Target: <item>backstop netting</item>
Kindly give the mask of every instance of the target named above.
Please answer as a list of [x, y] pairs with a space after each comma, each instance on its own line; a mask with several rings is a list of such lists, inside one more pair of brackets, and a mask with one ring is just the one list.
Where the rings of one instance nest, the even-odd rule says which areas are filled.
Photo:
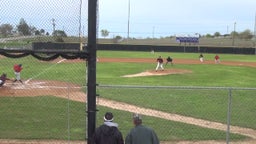
[[132, 118], [132, 113], [138, 113], [142, 115], [143, 124], [154, 129], [158, 136], [161, 142], [165, 144], [178, 143], [227, 143], [231, 142], [238, 143], [247, 143], [254, 142], [256, 132], [255, 128], [252, 124], [254, 120], [254, 115], [255, 105], [253, 100], [255, 97], [255, 88], [237, 88], [219, 87], [167, 86], [119, 85], [99, 85], [97, 90], [100, 95], [97, 99], [97, 102], [99, 113], [97, 117], [100, 122], [105, 111], [112, 111], [115, 116], [115, 121], [121, 126], [119, 126], [125, 137], [130, 130], [128, 129], [133, 127]]
[[[168, 79], [172, 85], [172, 77], [162, 75], [143, 77], [122, 77], [129, 72], [136, 72], [154, 67], [155, 59], [149, 63], [144, 63], [151, 58], [141, 58], [140, 52], [126, 52], [132, 55], [131, 59], [140, 58], [143, 62], [130, 63], [126, 62], [114, 61], [111, 54], [104, 51], [106, 55], [97, 58], [97, 91], [96, 106], [97, 104], [96, 127], [102, 125], [105, 112], [112, 112], [114, 116], [114, 122], [118, 123], [124, 139], [130, 130], [134, 126], [132, 122], [132, 113], [138, 113], [142, 115], [143, 124], [152, 128], [157, 134], [161, 144], [184, 143], [226, 143], [230, 142], [239, 143], [255, 143], [256, 136], [255, 99], [256, 88], [239, 88], [192, 86], [164, 86], [159, 79]], [[7, 78], [5, 82], [0, 88], [0, 143], [70, 143], [74, 144], [81, 143], [86, 143], [88, 136], [87, 130], [88, 126], [87, 117], [87, 91], [88, 67], [86, 59], [79, 58], [67, 53], [57, 57], [52, 53], [37, 54], [29, 55], [17, 52], [0, 54], [0, 75], [6, 74]], [[87, 43], [88, 32], [87, 15], [88, 2], [80, 0], [50, 0], [34, 1], [24, 0], [16, 1], [12, 0], [2, 1], [0, 7], [0, 50], [30, 50], [36, 48], [47, 50], [55, 49], [67, 51], [73, 48], [77, 50]], [[171, 66], [169, 71], [173, 70], [176, 66], [181, 68], [190, 63]], [[22, 68], [18, 77], [15, 71], [18, 67]], [[153, 86], [152, 81], [156, 81], [158, 86]], [[176, 74], [181, 77], [188, 75]], [[125, 53], [118, 58], [122, 56], [127, 58]], [[135, 85], [139, 83], [144, 85]]]
[[[1, 47], [16, 47], [20, 46], [27, 47], [31, 47], [31, 42], [80, 42], [85, 43], [86, 41], [88, 29], [87, 17], [88, 9], [88, 4], [87, 0], [70, 0], [64, 1], [58, 0], [54, 1], [46, 0], [41, 1], [39, 0], [35, 1], [23, 0], [18, 2], [16, 1], [1, 1], [1, 5], [0, 34]], [[12, 42], [15, 41], [15, 44]]]
[[[86, 125], [86, 87], [87, 75], [86, 59], [67, 59], [74, 58], [73, 55], [66, 54], [67, 58], [54, 56], [54, 54], [49, 53], [29, 55], [26, 54], [27, 50], [36, 50], [41, 43], [45, 49], [49, 50], [49, 46], [54, 49], [56, 44], [62, 44], [55, 49], [64, 50], [72, 49], [79, 50], [81, 45], [87, 44], [88, 30], [88, 1], [86, 0], [38, 0], [34, 1], [28, 0], [12, 1], [0, 1], [0, 46], [1, 52], [0, 57], [0, 75], [7, 74], [7, 79], [4, 84], [0, 87], [0, 106], [1, 112], [0, 125], [0, 143], [17, 143], [23, 140], [29, 140], [33, 142], [23, 142], [26, 143], [36, 143], [36, 140], [47, 143], [66, 143], [72, 141], [81, 141], [85, 142], [87, 136]], [[20, 79], [16, 77], [15, 70], [19, 65], [21, 66]], [[3, 50], [19, 50], [22, 52], [10, 53], [1, 51]], [[44, 45], [46, 44], [52, 44], [54, 45]]]

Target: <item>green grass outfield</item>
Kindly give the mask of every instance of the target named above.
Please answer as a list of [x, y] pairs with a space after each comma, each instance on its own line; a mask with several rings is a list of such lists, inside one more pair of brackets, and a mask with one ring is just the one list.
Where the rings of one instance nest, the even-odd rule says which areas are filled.
[[[199, 57], [199, 53], [183, 53], [165, 52], [156, 52], [153, 54], [150, 52], [142, 52], [124, 51], [99, 51], [98, 50], [97, 55], [100, 59], [100, 57], [118, 58], [122, 57], [123, 58], [157, 58], [158, 56], [162, 56], [163, 58], [167, 58], [167, 56], [171, 56], [175, 60], [176, 58], [189, 59], [198, 59]], [[254, 55], [247, 55], [229, 54], [219, 54], [221, 60], [228, 61], [239, 61], [252, 62], [256, 62], [256, 56]], [[214, 58], [215, 54], [207, 53], [203, 53], [206, 60], [214, 60]]]
[[[0, 131], [0, 139], [38, 139], [36, 140], [45, 139], [70, 140], [85, 140], [85, 108], [83, 103], [68, 101], [60, 98], [45, 96], [40, 97], [34, 97], [30, 98], [26, 97], [21, 97], [17, 98], [11, 97], [2, 97], [0, 100], [1, 116], [0, 120], [1, 124]], [[216, 140], [225, 140], [225, 132], [216, 130], [208, 129], [182, 123], [169, 121], [158, 118], [143, 116], [144, 123], [155, 129], [161, 141], [168, 140], [194, 140], [192, 141], [213, 139]], [[115, 122], [119, 123], [119, 128], [123, 134], [125, 136], [130, 128], [133, 127], [131, 120], [131, 115], [130, 113], [98, 106], [99, 111], [97, 115], [97, 123], [98, 125], [102, 124], [103, 116], [106, 111], [110, 111], [114, 113], [115, 117]], [[246, 137], [238, 135], [231, 134], [231, 139], [234, 140], [244, 139]], [[68, 117], [68, 110], [70, 113], [70, 120]], [[66, 130], [70, 127], [70, 131]]]
[[[120, 77], [127, 74], [132, 74], [155, 68], [156, 63], [97, 63], [97, 83], [108, 85], [143, 85], [152, 86], [156, 85], [161, 86], [193, 86], [226, 87], [256, 87], [255, 68], [251, 67], [245, 67], [217, 65], [196, 65], [185, 64], [175, 65], [174, 68], [193, 70], [192, 74], [144, 77], [130, 78]], [[1, 138], [38, 139], [68, 139], [67, 122], [67, 107], [68, 101], [59, 98], [51, 97], [43, 97], [31, 98], [23, 97], [19, 98], [11, 97], [0, 97], [0, 124], [6, 124], [0, 127], [0, 134]], [[171, 96], [169, 90], [161, 90], [156, 94], [162, 97], [157, 97], [153, 90], [141, 91], [122, 89], [114, 90], [116, 89], [98, 89], [99, 94], [104, 97], [116, 100], [173, 113], [191, 116], [226, 123], [227, 100], [222, 94], [227, 97], [227, 91], [219, 92], [221, 95], [217, 95], [212, 99], [199, 91], [190, 97], [185, 97], [192, 93], [184, 93], [173, 90]], [[12, 66], [15, 63], [22, 63], [24, 67], [22, 78], [27, 79], [34, 77], [34, 79], [39, 79], [56, 80], [76, 83], [80, 85], [85, 85], [85, 73], [86, 75], [85, 63], [62, 63], [58, 64], [41, 62], [31, 57], [27, 57], [19, 59], [13, 59], [5, 58], [0, 60], [0, 72], [6, 72], [8, 76], [13, 77]], [[154, 128], [158, 134], [161, 140], [225, 140], [225, 132], [216, 130], [207, 129], [181, 123], [168, 121], [156, 118], [145, 116], [145, 124]], [[234, 100], [234, 105], [240, 106], [231, 110], [236, 111], [240, 113], [234, 113], [232, 119], [233, 124], [240, 126], [256, 129], [254, 115], [256, 104], [253, 102], [255, 98], [255, 92], [249, 91], [242, 91]], [[97, 57], [107, 57], [144, 58], [157, 58], [159, 54], [164, 57], [171, 56], [174, 58], [193, 59], [198, 59], [198, 54], [170, 53], [158, 53], [152, 54], [149, 52], [127, 52], [105, 51], [98, 51]], [[72, 123], [71, 130], [71, 140], [83, 140], [85, 123], [84, 117], [85, 111], [83, 103], [75, 102], [71, 102], [72, 110], [70, 114]], [[99, 111], [97, 115], [97, 125], [102, 124], [102, 117], [105, 111], [113, 111], [116, 117], [115, 121], [119, 123], [121, 130], [125, 136], [132, 125], [130, 118], [132, 114], [103, 107], [98, 107]], [[221, 59], [229, 61], [237, 61], [256, 62], [256, 55], [227, 55], [221, 54]], [[231, 140], [245, 139], [244, 136], [231, 134]], [[205, 59], [213, 59], [214, 54], [205, 54]], [[158, 127], [157, 122], [165, 126], [166, 127]], [[190, 107], [199, 105], [196, 110]], [[123, 93], [126, 94], [126, 98], [119, 95]], [[143, 97], [137, 96], [143, 91]], [[208, 112], [216, 112], [212, 116]], [[170, 101], [174, 98], [177, 101]], [[45, 130], [48, 134], [44, 134]], [[40, 108], [36, 109], [37, 105]]]
[[[106, 51], [98, 51], [98, 58], [105, 57], [109, 57], [136, 58], [156, 58], [160, 55], [165, 58], [169, 55], [174, 58], [174, 67], [168, 66], [165, 68], [171, 68], [184, 69], [194, 71], [190, 74], [180, 75], [179, 74], [173, 75], [159, 76], [147, 77], [125, 78], [121, 77], [128, 74], [134, 74], [146, 71], [147, 70], [154, 70], [157, 64], [153, 62], [151, 63], [97, 63], [97, 82], [100, 84], [116, 84], [139, 85], [181, 86], [194, 86], [231, 87], [256, 87], [255, 78], [254, 80], [255, 71], [255, 67], [247, 67], [233, 66], [221, 65], [193, 64], [183, 64], [175, 65], [175, 59], [194, 59], [198, 60], [199, 54], [195, 53], [167, 53], [161, 52], [153, 54], [149, 52], [128, 52]], [[234, 55], [220, 54], [221, 60], [224, 61], [237, 61], [256, 62], [256, 55]], [[213, 60], [215, 54], [203, 54], [206, 60]]]

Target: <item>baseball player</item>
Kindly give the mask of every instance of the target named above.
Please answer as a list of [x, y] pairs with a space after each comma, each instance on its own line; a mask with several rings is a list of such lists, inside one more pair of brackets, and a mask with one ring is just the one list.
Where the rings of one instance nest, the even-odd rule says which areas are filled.
[[216, 54], [214, 58], [215, 58], [215, 63], [218, 64], [220, 63], [220, 57]]
[[173, 60], [169, 55], [166, 60], [166, 62], [165, 66], [169, 63], [171, 63], [172, 66], [173, 64], [172, 60], [173, 62]]
[[6, 80], [10, 80], [11, 79], [7, 78], [7, 76], [4, 72], [0, 77], [0, 87], [2, 87], [5, 83]]
[[157, 59], [157, 63], [156, 72], [160, 67], [163, 71], [164, 70], [163, 65], [163, 60], [161, 56], [160, 55]]
[[22, 70], [23, 69], [22, 64], [15, 64], [13, 68], [14, 69], [15, 79], [13, 82], [14, 84], [16, 81], [20, 81], [23, 85], [23, 83], [21, 79], [20, 74]]
[[204, 62], [204, 57], [202, 53], [199, 55], [199, 59], [201, 63]]

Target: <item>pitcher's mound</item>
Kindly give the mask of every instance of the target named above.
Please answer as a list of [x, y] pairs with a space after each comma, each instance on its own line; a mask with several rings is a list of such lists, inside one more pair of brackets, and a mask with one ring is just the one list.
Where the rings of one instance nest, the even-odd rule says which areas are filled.
[[189, 70], [179, 69], [167, 69], [163, 70], [157, 70], [159, 71], [151, 70], [147, 70], [147, 71], [135, 74], [121, 76], [124, 77], [134, 77], [149, 76], [158, 76], [163, 75], [178, 74], [182, 74], [191, 73], [193, 72]]

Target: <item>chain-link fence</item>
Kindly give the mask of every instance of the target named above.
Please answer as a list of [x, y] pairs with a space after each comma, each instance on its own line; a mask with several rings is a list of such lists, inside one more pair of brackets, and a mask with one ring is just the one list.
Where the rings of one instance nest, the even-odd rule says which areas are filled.
[[[0, 76], [7, 75], [6, 80], [1, 77], [0, 98], [0, 112], [1, 116], [0, 121], [0, 143], [19, 143], [23, 140], [34, 140], [31, 142], [21, 142], [24, 143], [37, 143], [37, 141], [48, 143], [64, 143], [72, 141], [79, 141], [85, 144], [87, 126], [86, 117], [86, 91], [87, 71], [85, 59], [75, 59], [77, 54], [65, 52], [64, 51], [70, 48], [81, 49], [82, 44], [87, 43], [88, 31], [88, 0], [67, 0], [63, 1], [57, 0], [53, 1], [49, 0], [44, 0], [28, 1], [30, 0], [12, 1], [1, 1], [0, 12]], [[29, 50], [34, 50], [35, 43], [43, 43], [42, 49], [47, 51], [59, 49], [58, 53], [38, 53]], [[21, 80], [15, 75], [14, 68], [15, 65], [21, 65], [22, 69], [19, 76]], [[55, 44], [59, 44], [57, 48]], [[18, 79], [15, 83], [15, 79]]]
[[[86, 61], [78, 59], [74, 60], [69, 60], [61, 58], [47, 62], [38, 60], [31, 56], [14, 59], [5, 57], [1, 55], [0, 68], [2, 82], [4, 82], [3, 78], [3, 74], [7, 75], [5, 82], [0, 88], [0, 138], [0, 143], [20, 143], [16, 140], [33, 140], [44, 141], [48, 143], [52, 141], [63, 141], [63, 143], [67, 143], [69, 141], [81, 141], [85, 143], [86, 135], [86, 95], [86, 89], [85, 85], [87, 80], [86, 76], [87, 74]], [[14, 71], [15, 65], [21, 65], [22, 69], [20, 73], [20, 81], [15, 81], [17, 78]]]
[[223, 141], [223, 143], [231, 141], [241, 141], [252, 138], [254, 139], [256, 135], [255, 118], [255, 101], [254, 103], [256, 89], [246, 88], [209, 87], [190, 87], [156, 86], [123, 86], [99, 85], [98, 90], [99, 95], [97, 102], [99, 109], [99, 113], [97, 119], [102, 121], [102, 117], [105, 111], [111, 109], [115, 115], [115, 121], [119, 123], [120, 128], [125, 136], [129, 130], [128, 126], [133, 127], [131, 119], [131, 113], [139, 113], [144, 116], [143, 123], [148, 126], [154, 128], [161, 141], [169, 141], [173, 142], [180, 141], [205, 141], [203, 140]]
[[[216, 87], [185, 87], [163, 86], [140, 86], [118, 85], [99, 85], [97, 87], [97, 105], [96, 126], [102, 125], [105, 112], [110, 111], [114, 114], [114, 121], [118, 123], [124, 138], [128, 132], [133, 126], [131, 118], [133, 112], [139, 113], [143, 115], [143, 124], [153, 128], [156, 132], [162, 143], [173, 143], [183, 141], [218, 141], [222, 142], [237, 141], [241, 142], [256, 138], [255, 115], [255, 88], [238, 88]], [[5, 72], [10, 80], [6, 80], [5, 84], [0, 89], [0, 139], [3, 141], [13, 142], [13, 140], [46, 141], [47, 143], [60, 141], [63, 143], [86, 143], [87, 135], [87, 108], [86, 97], [87, 89], [86, 85], [87, 79], [87, 73], [86, 62], [83, 60], [68, 60], [60, 58], [49, 62], [40, 61], [31, 56], [17, 59], [8, 58], [1, 56], [0, 67], [1, 72]], [[14, 82], [15, 76], [13, 69], [14, 64], [22, 64], [21, 78], [22, 83], [18, 81]]]
[[55, 42], [78, 43], [86, 43], [88, 34], [88, 0], [68, 0], [64, 2], [60, 0], [51, 1], [47, 0], [39, 1], [41, 0], [31, 1], [24, 0], [19, 2], [15, 1], [1, 1], [1, 5], [0, 34], [0, 48], [32, 48], [31, 43], [36, 42]]
[[[248, 139], [256, 139], [255, 114], [256, 106], [254, 102], [255, 92], [256, 89], [244, 88], [191, 87], [124, 86], [99, 85], [97, 88], [97, 107], [98, 111], [96, 119], [97, 126], [101, 125], [103, 121], [103, 116], [105, 112], [110, 111], [114, 114], [115, 120], [118, 124], [124, 138], [133, 125], [131, 121], [131, 115], [135, 112], [143, 115], [143, 124], [153, 128], [156, 132], [162, 143], [174, 143], [182, 141], [199, 142], [211, 141], [226, 142], [232, 141], [247, 142]], [[36, 59], [31, 56], [21, 57], [17, 54], [14, 59], [8, 58], [0, 55], [0, 74], [6, 74], [7, 78], [4, 84], [0, 88], [0, 143], [86, 143], [88, 122], [87, 117], [86, 93], [87, 73], [86, 62], [83, 60], [69, 60], [61, 58], [57, 58], [53, 61], [46, 62]], [[87, 29], [87, 9], [87, 2], [82, 0], [78, 1], [68, 0], [66, 4], [61, 1], [25, 1], [21, 4], [14, 1], [1, 1], [1, 27], [0, 48], [11, 48], [28, 49], [32, 48], [31, 42], [67, 42], [86, 43]], [[13, 82], [17, 78], [14, 73], [13, 66], [22, 64], [21, 81]]]

